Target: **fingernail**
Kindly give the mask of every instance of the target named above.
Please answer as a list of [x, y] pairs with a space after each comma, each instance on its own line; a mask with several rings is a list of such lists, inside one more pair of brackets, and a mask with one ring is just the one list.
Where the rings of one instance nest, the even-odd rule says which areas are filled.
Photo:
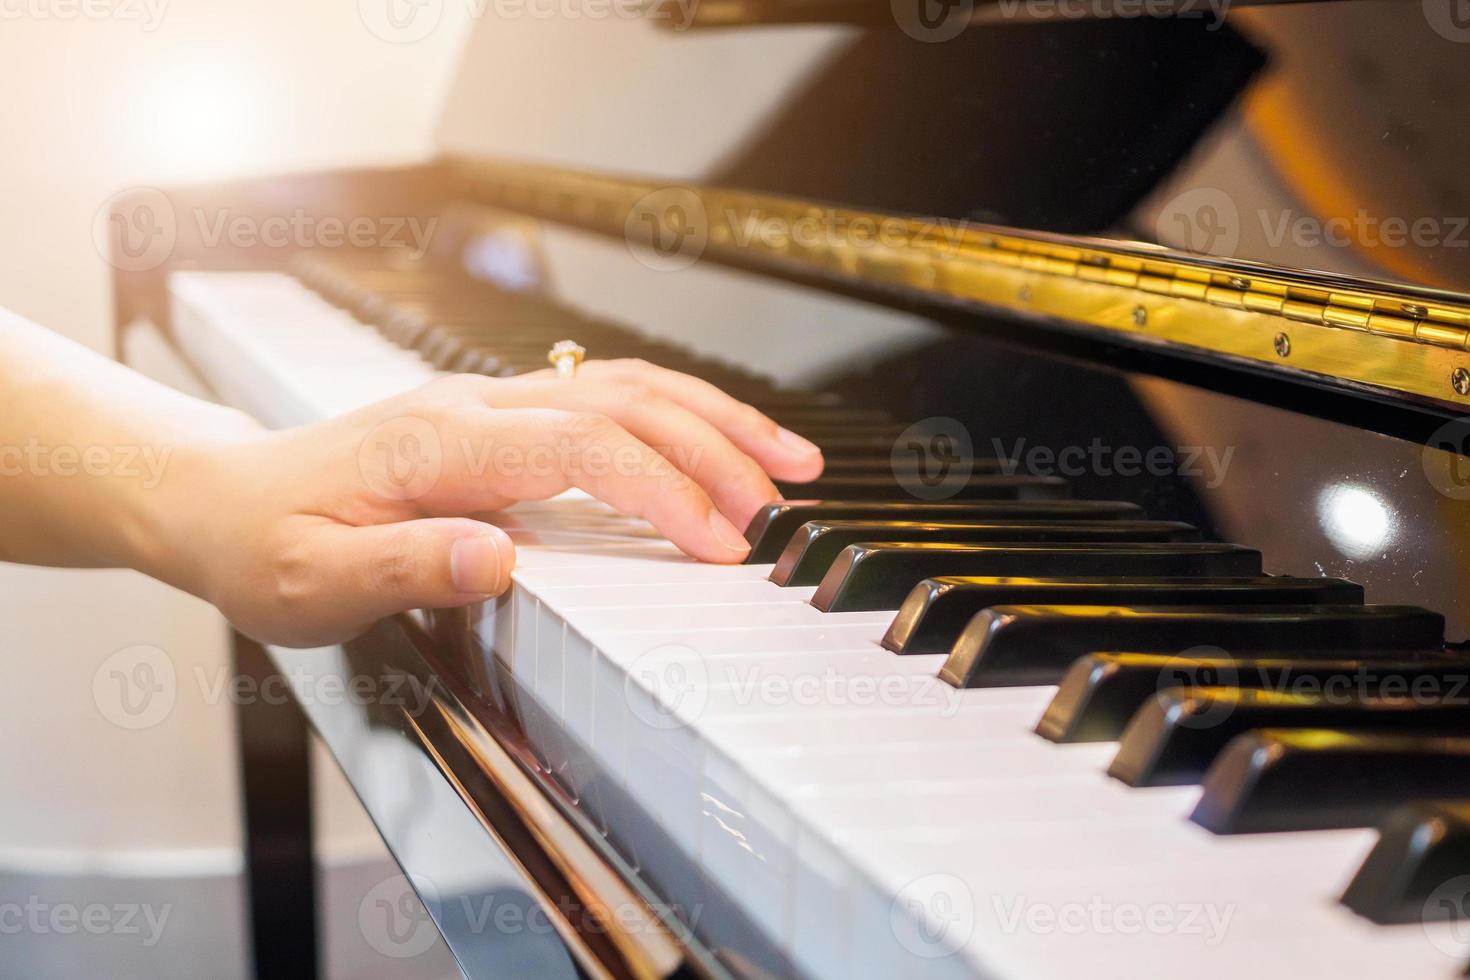
[[717, 510], [710, 510], [709, 522], [714, 535], [724, 547], [734, 552], [745, 553], [749, 551], [750, 545], [738, 529]]
[[795, 452], [803, 454], [808, 454], [820, 452], [819, 447], [815, 444], [794, 432], [782, 427], [778, 427], [778, 437], [785, 446]]
[[489, 533], [459, 539], [452, 547], [450, 559], [451, 580], [455, 588], [463, 593], [487, 595], [498, 594], [502, 589], [502, 559], [499, 536]]

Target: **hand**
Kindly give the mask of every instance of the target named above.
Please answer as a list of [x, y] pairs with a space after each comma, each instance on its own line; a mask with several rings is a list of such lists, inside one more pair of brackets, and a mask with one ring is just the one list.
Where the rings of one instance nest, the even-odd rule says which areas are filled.
[[509, 587], [515, 549], [504, 531], [474, 518], [520, 500], [548, 498], [576, 486], [627, 514], [644, 517], [688, 554], [708, 562], [737, 562], [749, 552], [741, 530], [761, 505], [779, 496], [768, 474], [795, 482], [814, 479], [823, 469], [818, 448], [703, 381], [638, 361], [589, 361], [570, 382], [548, 371], [507, 379], [455, 375], [331, 421], [196, 449], [174, 468], [159, 525], [181, 536], [168, 544], [181, 565], [160, 576], [212, 600], [241, 632], [283, 645], [320, 645], [354, 636], [385, 615], [414, 608], [442, 608], [481, 601]]

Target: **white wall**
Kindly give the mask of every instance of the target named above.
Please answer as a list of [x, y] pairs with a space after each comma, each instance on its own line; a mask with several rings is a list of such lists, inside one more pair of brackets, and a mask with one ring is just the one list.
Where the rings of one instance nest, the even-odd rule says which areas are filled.
[[[387, 0], [89, 0], [92, 9], [113, 12], [98, 20], [76, 15], [78, 0], [8, 0], [0, 5], [0, 304], [84, 342], [101, 348], [111, 331], [108, 270], [93, 244], [92, 225], [99, 207], [118, 189], [347, 164], [408, 161], [424, 157], [463, 35], [464, 6], [446, 3], [438, 28], [414, 43], [389, 43], [364, 26]], [[0, 676], [6, 687], [0, 718], [0, 781], [7, 793], [0, 815], [0, 869], [127, 870], [141, 866], [216, 867], [231, 860], [238, 838], [229, 706], [208, 703], [194, 682], [181, 683], [177, 705], [166, 721], [143, 731], [122, 730], [99, 713], [92, 694], [93, 674], [110, 653], [143, 643], [167, 650], [183, 679], [223, 664], [224, 627], [211, 607], [131, 573], [41, 570], [0, 565]], [[367, 833], [338, 786], [327, 802], [338, 837]], [[142, 24], [124, 15], [150, 8], [162, 18]]]

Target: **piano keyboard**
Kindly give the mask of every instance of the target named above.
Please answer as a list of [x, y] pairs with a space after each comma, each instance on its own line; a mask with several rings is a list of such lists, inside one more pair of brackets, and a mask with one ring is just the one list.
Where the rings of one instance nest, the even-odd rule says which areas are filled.
[[[950, 502], [882, 508], [893, 489], [857, 460], [887, 453], [888, 421], [851, 415], [816, 396], [784, 395], [739, 372], [676, 355], [674, 365], [703, 370], [839, 446], [829, 488], [869, 499], [810, 508], [774, 506], [751, 526], [756, 563], [716, 567], [690, 561], [648, 527], [578, 493], [508, 509], [503, 523], [519, 547], [513, 589], [477, 616], [477, 636], [513, 682], [508, 691], [545, 768], [640, 872], [714, 946], [739, 946], [732, 922], [698, 915], [712, 889], [729, 898], [783, 957], [766, 970], [817, 977], [1297, 977], [1446, 977], [1460, 975], [1467, 947], [1448, 922], [1378, 925], [1338, 901], [1352, 883], [1359, 910], [1384, 901], [1368, 879], [1352, 882], [1378, 837], [1371, 828], [1426, 757], [1454, 792], [1467, 743], [1445, 737], [1470, 711], [1446, 705], [1434, 719], [1373, 699], [1330, 708], [1266, 690], [1272, 677], [1325, 676], [1369, 663], [1386, 676], [1452, 678], [1460, 664], [1442, 645], [1443, 620], [1421, 609], [1367, 606], [1352, 582], [1261, 578], [1262, 556], [1247, 548], [1192, 540], [1191, 528], [1152, 521], [1130, 505], [1066, 501], [1054, 485], [1017, 478]], [[422, 383], [443, 369], [513, 372], [542, 366], [542, 332], [497, 353], [475, 338], [473, 323], [426, 338], [433, 321], [383, 275], [361, 294], [332, 293], [330, 268], [294, 278], [274, 273], [175, 273], [172, 282], [176, 339], [224, 398], [277, 426], [338, 414]], [[1165, 712], [1151, 696], [1169, 670], [1191, 666], [1236, 688], [1170, 692]], [[605, 329], [595, 351], [639, 352], [638, 343]], [[1397, 770], [1394, 778], [1362, 779], [1373, 758]], [[565, 332], [585, 342], [598, 326], [585, 321]], [[1232, 717], [1229, 745], [1212, 722]], [[1331, 738], [1312, 726], [1355, 732]]]

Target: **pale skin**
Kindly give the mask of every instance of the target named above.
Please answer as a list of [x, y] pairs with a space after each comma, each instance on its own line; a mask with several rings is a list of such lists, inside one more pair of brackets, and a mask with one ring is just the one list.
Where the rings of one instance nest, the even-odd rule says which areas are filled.
[[[509, 588], [516, 552], [509, 535], [491, 523], [493, 513], [518, 500], [544, 499], [576, 486], [625, 513], [645, 518], [684, 552], [708, 563], [738, 563], [749, 550], [740, 531], [761, 505], [779, 497], [771, 478], [804, 482], [820, 474], [824, 461], [815, 446], [702, 380], [637, 361], [587, 361], [573, 380], [560, 380], [549, 370], [506, 380], [454, 375], [329, 421], [288, 430], [270, 431], [239, 411], [191, 398], [22, 319], [0, 312], [0, 560], [54, 566], [132, 568], [210, 601], [241, 631], [262, 641], [303, 647], [350, 639], [384, 616], [416, 608], [448, 608], [483, 601]], [[437, 439], [434, 478], [405, 486], [374, 447], [407, 437], [412, 448]]]

